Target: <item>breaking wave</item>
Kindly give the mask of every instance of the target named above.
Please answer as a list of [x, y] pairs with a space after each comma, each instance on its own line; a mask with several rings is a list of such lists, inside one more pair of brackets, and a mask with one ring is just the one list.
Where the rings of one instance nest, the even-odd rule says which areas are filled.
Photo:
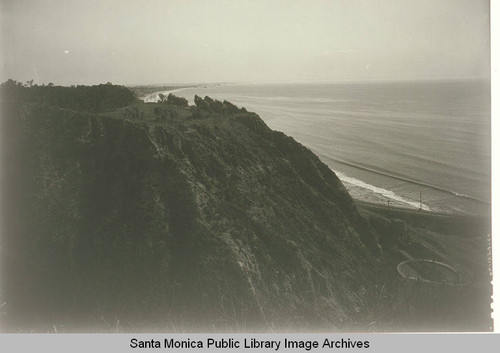
[[[410, 200], [398, 195], [392, 191], [369, 184], [355, 178], [349, 177], [340, 172], [336, 171], [335, 172], [341, 181], [372, 191], [374, 193], [381, 195], [386, 198], [405, 204], [414, 208], [419, 208], [421, 203], [414, 201]], [[427, 211], [431, 210], [429, 206], [422, 204], [422, 209]]]

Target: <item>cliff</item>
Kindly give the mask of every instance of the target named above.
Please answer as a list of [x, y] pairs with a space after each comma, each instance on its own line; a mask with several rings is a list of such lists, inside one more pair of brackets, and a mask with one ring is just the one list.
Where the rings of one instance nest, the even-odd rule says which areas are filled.
[[9, 330], [23, 329], [80, 331], [117, 330], [265, 330], [308, 329], [333, 330], [354, 327], [367, 308], [370, 285], [373, 281], [378, 244], [370, 226], [360, 215], [350, 196], [336, 175], [311, 152], [292, 138], [268, 128], [258, 116], [225, 103], [216, 109], [148, 104], [108, 112], [90, 113], [35, 103], [4, 103], [2, 122], [3, 235], [2, 240], [2, 293], [6, 303], [4, 311]]

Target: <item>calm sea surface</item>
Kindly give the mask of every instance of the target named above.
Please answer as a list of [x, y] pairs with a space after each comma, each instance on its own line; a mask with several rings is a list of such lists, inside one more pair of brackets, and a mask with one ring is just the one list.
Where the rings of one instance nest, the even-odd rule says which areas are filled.
[[258, 113], [271, 128], [288, 134], [317, 154], [340, 177], [355, 199], [419, 209], [421, 193], [423, 208], [440, 212], [488, 215], [490, 204], [490, 81], [432, 81], [323, 84], [240, 84], [200, 87], [175, 91], [176, 95], [188, 98], [192, 104], [195, 94], [228, 101]]

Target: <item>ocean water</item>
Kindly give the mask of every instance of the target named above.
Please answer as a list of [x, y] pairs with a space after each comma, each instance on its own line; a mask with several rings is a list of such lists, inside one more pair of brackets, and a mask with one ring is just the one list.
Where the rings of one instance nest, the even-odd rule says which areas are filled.
[[[205, 86], [176, 90], [175, 94], [187, 98], [192, 103], [195, 94], [228, 101], [258, 113], [271, 128], [288, 134], [317, 154], [338, 176], [356, 199], [402, 207], [419, 208], [439, 212], [488, 216], [491, 202], [490, 141], [490, 82], [477, 80], [454, 80], [447, 81], [381, 82], [322, 84], [234, 84]], [[155, 100], [153, 95], [145, 100]]]

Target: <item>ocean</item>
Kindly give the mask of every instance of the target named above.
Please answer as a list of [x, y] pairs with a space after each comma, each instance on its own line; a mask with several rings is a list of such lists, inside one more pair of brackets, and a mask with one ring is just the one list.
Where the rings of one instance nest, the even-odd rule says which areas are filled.
[[[429, 81], [415, 81], [315, 84], [237, 84], [211, 85], [176, 90], [175, 95], [185, 97], [192, 103], [195, 94], [228, 101], [257, 113], [272, 129], [284, 132], [309, 148], [336, 173], [355, 199], [393, 206], [427, 210], [444, 213], [489, 216], [491, 199], [490, 106], [490, 82], [485, 80], [453, 80], [443, 81], [433, 80]], [[144, 99], [155, 100], [154, 94]]]

